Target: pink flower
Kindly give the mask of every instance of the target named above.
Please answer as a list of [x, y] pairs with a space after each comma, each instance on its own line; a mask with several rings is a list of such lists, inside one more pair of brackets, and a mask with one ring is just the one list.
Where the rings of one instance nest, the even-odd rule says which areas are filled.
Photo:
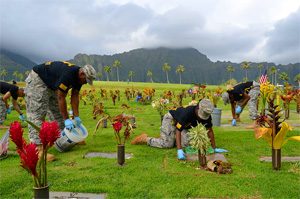
[[51, 147], [53, 146], [55, 141], [59, 138], [60, 135], [59, 126], [58, 126], [56, 121], [51, 122], [53, 123], [45, 122], [42, 124], [42, 128], [40, 130], [40, 134], [39, 136], [40, 138], [44, 148], [49, 145], [49, 147]]
[[10, 138], [12, 139], [12, 143], [13, 141], [16, 145], [17, 149], [23, 152], [24, 152], [24, 148], [25, 148], [27, 144], [24, 138], [23, 137], [23, 131], [21, 127], [21, 123], [16, 121], [13, 121], [15, 122], [10, 125], [11, 126], [9, 130], [10, 134]]
[[118, 122], [117, 122], [113, 124], [113, 128], [118, 132], [122, 129], [122, 123]]
[[25, 149], [25, 153], [21, 152], [19, 152], [21, 160], [21, 164], [20, 166], [22, 167], [34, 176], [37, 177], [38, 175], [36, 169], [37, 163], [39, 159], [38, 156], [38, 149], [36, 148], [36, 144], [32, 143], [30, 143], [23, 149]]

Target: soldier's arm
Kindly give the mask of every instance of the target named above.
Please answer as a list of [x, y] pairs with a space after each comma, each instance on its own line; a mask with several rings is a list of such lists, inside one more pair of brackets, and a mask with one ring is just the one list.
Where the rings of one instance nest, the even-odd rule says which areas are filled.
[[205, 129], [208, 130], [208, 134], [207, 132], [209, 139], [210, 137], [211, 144], [214, 149], [216, 148], [215, 144], [214, 133], [212, 127], [208, 128]]
[[250, 100], [250, 96], [246, 93], [243, 94], [243, 99], [244, 99], [242, 103], [239, 105], [242, 107], [244, 107], [248, 102]]
[[65, 99], [67, 95], [68, 94], [63, 92], [59, 90], [58, 91], [58, 98], [59, 108], [61, 113], [64, 120], [69, 119], [68, 113], [67, 112], [67, 108], [66, 99]]
[[11, 95], [12, 94], [8, 91], [5, 95], [3, 95], [2, 99], [6, 105], [7, 110], [9, 108], [8, 101], [8, 100]]
[[71, 104], [73, 111], [74, 117], [78, 117], [79, 115], [79, 90], [73, 88], [72, 90], [71, 97]]
[[181, 132], [177, 129], [175, 130], [176, 136], [176, 141], [177, 149], [182, 149], [181, 142]]
[[15, 110], [21, 115], [22, 115], [22, 112], [21, 112], [19, 107], [18, 104], [17, 100], [13, 99], [12, 98], [12, 103]]

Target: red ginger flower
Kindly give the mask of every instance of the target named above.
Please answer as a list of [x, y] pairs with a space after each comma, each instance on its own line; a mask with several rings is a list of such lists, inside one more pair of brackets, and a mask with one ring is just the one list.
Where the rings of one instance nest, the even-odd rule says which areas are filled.
[[118, 132], [122, 129], [122, 123], [118, 122], [117, 122], [113, 124], [113, 128]]
[[49, 148], [53, 146], [55, 141], [59, 138], [60, 135], [59, 126], [58, 126], [56, 121], [51, 122], [53, 123], [48, 122], [44, 122], [42, 125], [42, 128], [40, 130], [40, 134], [39, 136], [43, 145], [43, 148], [47, 148], [46, 147], [49, 143]]
[[37, 163], [39, 159], [38, 156], [38, 149], [36, 148], [36, 144], [32, 143], [29, 143], [24, 149], [25, 153], [19, 151], [20, 156], [21, 160], [21, 164], [20, 166], [22, 167], [34, 176], [37, 177], [38, 175], [36, 169]]
[[24, 148], [25, 148], [27, 144], [24, 138], [23, 137], [23, 131], [21, 127], [21, 123], [16, 121], [13, 121], [15, 122], [10, 125], [11, 126], [9, 130], [10, 134], [10, 137], [12, 140], [16, 145], [18, 150], [22, 151], [23, 152], [24, 152]]

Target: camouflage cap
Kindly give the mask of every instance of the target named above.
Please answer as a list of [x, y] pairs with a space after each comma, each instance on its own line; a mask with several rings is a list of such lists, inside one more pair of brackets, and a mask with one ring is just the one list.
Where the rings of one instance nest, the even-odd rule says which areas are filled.
[[229, 94], [228, 92], [223, 92], [222, 94], [222, 98], [224, 105], [226, 105], [230, 103]]
[[86, 66], [82, 67], [83, 71], [84, 72], [86, 76], [86, 80], [88, 84], [93, 85], [93, 81], [96, 77], [96, 72], [94, 68], [90, 65], [84, 65]]
[[214, 108], [213, 102], [211, 100], [207, 99], [202, 99], [199, 103], [199, 105], [198, 114], [201, 119], [207, 120], [210, 116]]

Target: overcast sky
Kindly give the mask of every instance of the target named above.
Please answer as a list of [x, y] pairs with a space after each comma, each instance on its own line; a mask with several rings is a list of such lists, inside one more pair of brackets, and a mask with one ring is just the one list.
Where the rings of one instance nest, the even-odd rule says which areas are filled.
[[1, 48], [21, 54], [38, 63], [57, 60], [65, 60], [72, 59], [77, 53], [108, 55], [125, 52], [138, 48], [169, 47], [173, 48], [192, 47], [204, 54], [212, 61], [230, 61], [238, 63], [243, 61], [258, 62], [274, 62], [278, 64], [284, 64], [300, 62], [300, 0], [146, 0], [35, 0], [0, 0], [1, 42]]

